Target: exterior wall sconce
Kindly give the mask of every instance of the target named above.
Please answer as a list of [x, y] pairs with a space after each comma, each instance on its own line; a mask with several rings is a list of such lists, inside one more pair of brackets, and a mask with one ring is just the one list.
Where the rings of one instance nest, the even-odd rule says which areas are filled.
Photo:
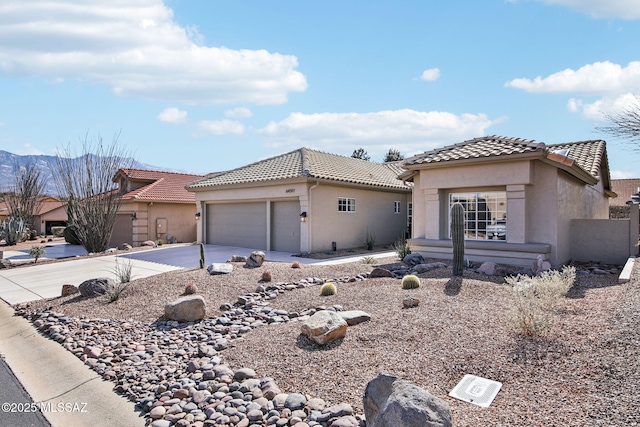
[[201, 212], [196, 212], [195, 215], [195, 219], [198, 220], [201, 218]]
[[300, 221], [304, 223], [305, 221], [306, 223], [307, 214], [306, 210], [305, 212], [300, 213]]
[[134, 221], [132, 220], [137, 220], [137, 211], [136, 213], [135, 211], [131, 213], [131, 220]]

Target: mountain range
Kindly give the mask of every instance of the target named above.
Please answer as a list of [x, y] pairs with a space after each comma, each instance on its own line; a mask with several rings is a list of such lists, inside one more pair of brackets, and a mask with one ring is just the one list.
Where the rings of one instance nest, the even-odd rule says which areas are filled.
[[[6, 151], [0, 150], [0, 191], [7, 191], [14, 187], [16, 166], [23, 167], [28, 164], [34, 164], [40, 169], [45, 182], [45, 194], [54, 196], [58, 194], [53, 175], [56, 168], [56, 156], [46, 155], [18, 155]], [[128, 158], [127, 163], [132, 164], [134, 168], [148, 170], [154, 170], [170, 172], [184, 172], [177, 170], [164, 168], [142, 163]], [[73, 161], [81, 161], [82, 157], [75, 157]]]

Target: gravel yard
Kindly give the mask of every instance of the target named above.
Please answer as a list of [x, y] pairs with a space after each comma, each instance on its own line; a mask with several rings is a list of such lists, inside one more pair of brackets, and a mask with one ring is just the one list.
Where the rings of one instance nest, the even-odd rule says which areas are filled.
[[[579, 276], [556, 317], [551, 333], [546, 339], [537, 341], [518, 336], [510, 329], [509, 306], [503, 278], [483, 276], [468, 270], [463, 278], [451, 279], [451, 268], [437, 269], [421, 274], [421, 288], [409, 291], [402, 290], [398, 279], [384, 278], [339, 284], [337, 296], [321, 297], [318, 286], [286, 291], [270, 302], [272, 307], [293, 312], [319, 306], [341, 305], [346, 310], [363, 310], [372, 315], [371, 321], [350, 327], [344, 340], [321, 348], [300, 336], [300, 323], [296, 321], [259, 327], [237, 339], [219, 354], [232, 369], [247, 367], [255, 369], [260, 377], [272, 377], [285, 393], [300, 392], [323, 399], [329, 404], [347, 402], [362, 414], [362, 396], [366, 384], [380, 372], [391, 373], [424, 388], [450, 404], [455, 426], [586, 426], [640, 426], [640, 336], [640, 270], [636, 264], [632, 282], [619, 286], [615, 275]], [[238, 296], [255, 291], [264, 270], [271, 270], [274, 283], [295, 281], [309, 277], [329, 279], [351, 276], [372, 270], [373, 266], [357, 262], [334, 266], [293, 268], [283, 263], [268, 263], [257, 269], [244, 269], [241, 264], [234, 264], [234, 272], [226, 276], [209, 276], [205, 270], [183, 270], [134, 281], [117, 302], [108, 304], [106, 298], [86, 299], [75, 296], [32, 303], [27, 310], [35, 311], [50, 307], [54, 311], [77, 317], [125, 319], [152, 322], [162, 317], [164, 303], [181, 295], [187, 282], [195, 283], [208, 303], [208, 315], [219, 316], [221, 303], [234, 303]], [[504, 386], [489, 409], [484, 409], [447, 397], [448, 392], [468, 373], [502, 382]], [[402, 309], [402, 299], [410, 294], [421, 301], [417, 308]], [[385, 259], [380, 264], [394, 263], [394, 259]]]

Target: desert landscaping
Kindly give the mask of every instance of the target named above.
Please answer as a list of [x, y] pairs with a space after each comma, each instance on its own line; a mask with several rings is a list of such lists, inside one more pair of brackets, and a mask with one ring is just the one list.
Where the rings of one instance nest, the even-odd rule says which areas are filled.
[[[291, 263], [266, 262], [259, 268], [249, 269], [236, 262], [230, 275], [209, 275], [206, 269], [185, 269], [133, 281], [113, 303], [104, 296], [85, 298], [77, 294], [18, 306], [18, 312], [32, 320], [38, 329], [76, 354], [106, 379], [114, 382], [114, 390], [139, 403], [153, 425], [306, 425], [363, 426], [363, 396], [366, 384], [382, 372], [393, 375], [423, 388], [449, 405], [454, 426], [548, 426], [631, 426], [640, 424], [640, 364], [638, 323], [640, 302], [640, 276], [637, 264], [630, 283], [618, 284], [615, 266], [600, 266], [603, 274], [588, 274], [585, 266], [577, 266], [577, 279], [553, 317], [553, 325], [547, 336], [532, 338], [516, 333], [511, 320], [508, 287], [503, 276], [488, 276], [467, 268], [463, 277], [453, 277], [450, 265], [420, 273], [420, 288], [403, 290], [397, 278], [366, 278], [374, 268], [393, 269], [402, 264], [395, 256], [368, 264], [361, 261], [329, 266], [304, 265], [293, 269]], [[345, 338], [320, 346], [301, 334], [301, 320], [320, 309], [365, 311], [372, 319], [348, 328]], [[503, 387], [489, 408], [481, 408], [447, 396], [466, 373], [502, 382]], [[181, 296], [191, 283], [207, 303], [207, 316], [202, 322], [180, 323], [163, 319], [163, 305]], [[330, 280], [337, 285], [337, 295], [320, 296], [320, 284]], [[420, 300], [419, 306], [403, 309], [403, 299], [410, 295]], [[302, 396], [300, 406], [284, 408], [285, 399]], [[261, 282], [265, 269], [271, 272], [272, 282]], [[233, 400], [243, 396], [244, 391], [245, 406]]]

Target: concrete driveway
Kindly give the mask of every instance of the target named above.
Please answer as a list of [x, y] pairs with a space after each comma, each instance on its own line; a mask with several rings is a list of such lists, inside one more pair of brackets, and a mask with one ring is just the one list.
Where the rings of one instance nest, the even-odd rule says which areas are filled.
[[[120, 256], [131, 259], [146, 261], [168, 265], [185, 268], [194, 268], [199, 267], [200, 255], [200, 245], [188, 244], [190, 245], [175, 245], [165, 246], [152, 250], [134, 252]], [[212, 263], [223, 263], [230, 259], [233, 255], [244, 256], [249, 256], [254, 249], [229, 246], [209, 245], [204, 245], [205, 249], [205, 264], [209, 265]], [[292, 257], [293, 253], [260, 250], [265, 253], [266, 261], [281, 262], [292, 262], [299, 259], [302, 263], [307, 263], [304, 259]]]
[[[99, 256], [55, 263], [35, 264], [18, 268], [0, 269], [0, 298], [12, 305], [40, 299], [46, 299], [60, 296], [62, 284], [71, 284], [77, 286], [85, 280], [98, 277], [109, 277], [115, 280], [116, 258], [122, 262], [131, 262], [133, 279], [143, 278], [170, 271], [186, 268], [195, 268], [199, 266], [200, 254], [200, 245], [178, 244], [120, 255]], [[327, 265], [358, 261], [363, 255], [323, 260], [294, 257], [292, 253], [271, 251], [263, 251], [267, 261], [291, 263], [296, 260], [304, 264]], [[205, 261], [206, 265], [216, 262], [224, 263], [234, 255], [249, 256], [254, 249], [227, 246], [205, 245]], [[65, 244], [47, 246], [46, 258], [66, 258], [87, 254], [82, 247]], [[4, 257], [15, 263], [33, 262], [27, 251], [4, 252]], [[376, 257], [393, 256], [393, 252], [367, 254]]]

